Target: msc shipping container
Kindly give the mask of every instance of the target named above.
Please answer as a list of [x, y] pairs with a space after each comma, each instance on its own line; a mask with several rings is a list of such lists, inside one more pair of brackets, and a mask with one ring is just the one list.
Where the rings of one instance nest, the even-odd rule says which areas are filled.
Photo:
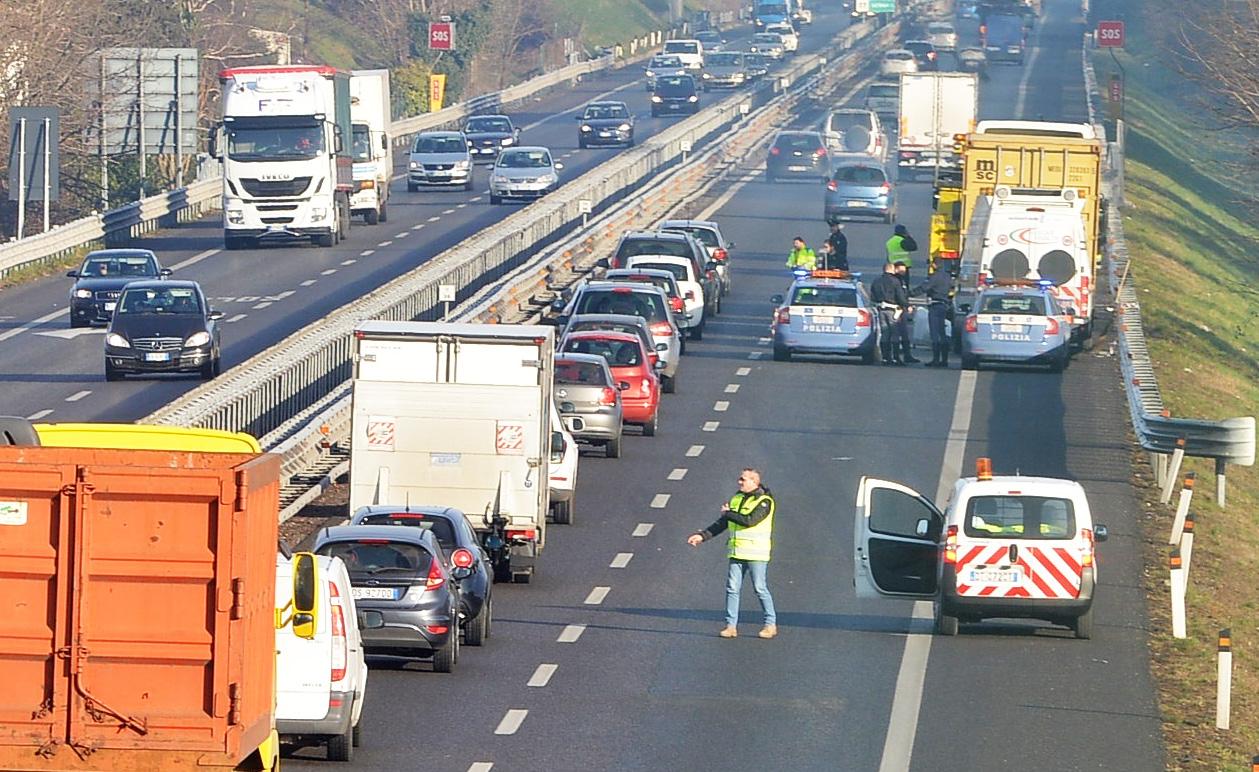
[[0, 446], [0, 719], [0, 770], [158, 770], [231, 769], [249, 760], [266, 769], [276, 762], [273, 729], [275, 555], [280, 467], [278, 457], [257, 454]]

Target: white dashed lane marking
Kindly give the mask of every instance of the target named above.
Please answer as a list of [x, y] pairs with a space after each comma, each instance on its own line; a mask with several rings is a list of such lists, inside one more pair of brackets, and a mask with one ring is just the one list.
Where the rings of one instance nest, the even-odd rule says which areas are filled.
[[243, 313], [239, 313], [225, 320], [225, 323], [233, 323], [241, 320], [246, 318], [247, 314]]
[[322, 270], [321, 275], [326, 276], [334, 274], [337, 272], [337, 269], [327, 269], [323, 271]]
[[408, 232], [404, 231], [404, 232], [396, 234], [394, 238], [397, 239], [402, 239], [408, 236]]
[[518, 709], [509, 709], [494, 731], [495, 735], [513, 735], [520, 727], [528, 713], [528, 710]]
[[82, 390], [65, 398], [65, 402], [76, 402], [88, 396], [92, 393], [90, 390]]
[[635, 528], [631, 535], [634, 537], [639, 537], [639, 538], [648, 536], [654, 527], [654, 523], [639, 523]]
[[755, 351], [749, 353], [748, 358], [750, 360], [759, 360], [763, 357], [763, 352]]
[[717, 401], [714, 405], [713, 410], [717, 412], [726, 412], [729, 408], [730, 403], [727, 401]]
[[345, 266], [354, 265], [358, 260], [354, 258], [350, 258], [341, 262], [340, 265]]
[[369, 256], [375, 253], [375, 250], [371, 249], [368, 249], [361, 252], [360, 256], [364, 257]]
[[693, 445], [688, 448], [685, 455], [692, 458], [700, 456], [705, 449], [705, 445]]
[[654, 496], [649, 507], [660, 509], [667, 507], [670, 496], [671, 495], [662, 493]]
[[771, 338], [767, 337], [758, 338], [758, 344], [763, 345], [767, 345], [771, 342]]
[[436, 222], [440, 220], [440, 216], [433, 216], [428, 218], [427, 222]]
[[387, 247], [393, 244], [393, 240], [386, 240], [386, 241], [379, 242], [377, 246], [381, 248]]
[[597, 586], [593, 588], [584, 601], [584, 605], [600, 605], [607, 596], [610, 591], [611, 587], [607, 586]]
[[740, 388], [740, 384], [729, 384], [725, 386], [724, 392], [728, 394], [734, 394], [738, 392]]
[[271, 305], [271, 301], [264, 301], [256, 304], [252, 306], [252, 310], [259, 310], [264, 309]]
[[468, 768], [467, 772], [490, 772], [493, 768], [493, 762], [475, 762]]
[[686, 468], [675, 468], [668, 475], [667, 479], [673, 481], [679, 481], [684, 479], [688, 471]]
[[32, 414], [27, 416], [27, 420], [36, 421], [41, 419], [55, 412], [51, 409], [44, 409]]
[[539, 664], [531, 677], [527, 682], [527, 686], [532, 687], [545, 687], [558, 669], [558, 664]]
[[469, 199], [469, 203], [476, 202], [478, 202], [482, 200], [482, 196], [478, 195]]
[[586, 625], [567, 625], [562, 631], [557, 639], [557, 643], [576, 643], [586, 629]]
[[459, 209], [465, 208], [469, 205], [466, 203], [462, 203], [458, 205], [454, 208]]
[[745, 367], [741, 367], [736, 370], [736, 375], [742, 377], [749, 375], [751, 371], [751, 368]]
[[441, 212], [442, 215], [447, 215], [452, 214], [456, 211], [454, 208], [450, 208]]
[[702, 430], [706, 432], [715, 432], [718, 428], [721, 422], [715, 421], [709, 421], [704, 423]]
[[609, 565], [609, 568], [618, 569], [622, 569], [628, 566], [633, 557], [633, 553], [627, 552], [623, 552], [615, 554], [616, 555]]
[[317, 283], [317, 280], [313, 279], [309, 279], [304, 281], [300, 283], [300, 286], [307, 287]]
[[411, 227], [412, 232], [413, 231], [417, 231], [427, 226], [426, 225], [425, 223], [419, 223]]

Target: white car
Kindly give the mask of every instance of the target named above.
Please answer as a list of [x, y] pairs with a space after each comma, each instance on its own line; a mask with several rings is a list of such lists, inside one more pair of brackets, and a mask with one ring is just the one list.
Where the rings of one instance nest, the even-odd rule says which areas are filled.
[[953, 24], [946, 21], [930, 22], [926, 28], [927, 38], [937, 50], [946, 51], [955, 51], [958, 44], [958, 35]]
[[799, 43], [799, 37], [795, 30], [790, 24], [782, 23], [766, 25], [762, 34], [767, 33], [778, 34], [782, 40], [785, 52], [792, 55], [798, 51]]
[[901, 74], [913, 74], [918, 72], [918, 66], [914, 53], [906, 49], [893, 49], [886, 52], [880, 62], [880, 75], [886, 77], [897, 76]]
[[690, 329], [703, 329], [706, 307], [712, 305], [713, 299], [706, 298], [703, 285], [694, 272], [694, 262], [689, 258], [671, 255], [649, 255], [645, 254], [628, 257], [626, 268], [643, 268], [669, 270], [674, 273], [680, 290], [683, 294], [684, 311], [688, 316]]
[[703, 63], [704, 48], [701, 41], [693, 39], [677, 39], [665, 41], [662, 54], [677, 56], [688, 69], [695, 70], [702, 69]]
[[573, 436], [559, 416], [554, 401], [551, 405], [551, 427], [552, 431], [548, 486], [549, 496], [549, 505], [553, 523], [565, 525], [572, 524], [575, 506], [575, 491], [577, 480], [579, 453], [578, 446]]
[[489, 177], [490, 203], [496, 205], [507, 199], [537, 199], [558, 188], [559, 183], [558, 171], [563, 169], [563, 164], [555, 160], [549, 150], [543, 146], [506, 148], [500, 152]]
[[717, 222], [702, 220], [666, 220], [659, 225], [660, 230], [671, 230], [689, 233], [704, 246], [710, 261], [716, 264], [716, 270], [721, 280], [722, 295], [728, 295], [732, 287], [732, 278], [729, 265], [730, 253], [736, 245], [731, 241], [726, 241]]

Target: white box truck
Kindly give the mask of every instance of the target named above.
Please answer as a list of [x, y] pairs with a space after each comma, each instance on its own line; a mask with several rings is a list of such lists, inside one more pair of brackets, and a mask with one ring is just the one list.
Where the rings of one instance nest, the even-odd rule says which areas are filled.
[[961, 157], [954, 149], [954, 135], [970, 133], [975, 129], [978, 111], [978, 76], [974, 73], [948, 72], [926, 72], [900, 75], [897, 161], [901, 179], [912, 179], [921, 174], [951, 176], [960, 180]]
[[391, 97], [389, 71], [384, 69], [352, 71], [350, 81], [352, 136], [353, 180], [354, 187], [350, 202], [351, 214], [363, 217], [366, 224], [373, 225], [387, 220], [387, 206], [393, 169], [391, 137]]
[[319, 246], [332, 246], [348, 234], [350, 219], [349, 197], [353, 186], [349, 143], [351, 134], [349, 74], [333, 67], [313, 65], [271, 65], [229, 68], [220, 72], [223, 111], [221, 131], [215, 131], [211, 153], [223, 161], [224, 197], [224, 247], [230, 250], [254, 246], [260, 242], [309, 238]]
[[452, 506], [463, 511], [481, 536], [494, 565], [496, 581], [530, 581], [537, 558], [545, 542], [552, 435], [550, 430], [554, 347], [554, 329], [546, 326], [366, 321], [357, 326], [354, 335], [350, 492], [350, 512], [371, 504]]

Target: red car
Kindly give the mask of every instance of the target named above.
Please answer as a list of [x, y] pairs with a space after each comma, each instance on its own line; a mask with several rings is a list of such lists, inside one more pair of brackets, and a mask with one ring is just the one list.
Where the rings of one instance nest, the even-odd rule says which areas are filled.
[[565, 353], [579, 353], [596, 355], [604, 357], [616, 381], [620, 384], [624, 422], [642, 426], [644, 436], [654, 436], [658, 425], [658, 411], [661, 395], [661, 383], [656, 371], [664, 362], [654, 361], [636, 335], [607, 331], [586, 331], [568, 334], [561, 343], [560, 350]]

